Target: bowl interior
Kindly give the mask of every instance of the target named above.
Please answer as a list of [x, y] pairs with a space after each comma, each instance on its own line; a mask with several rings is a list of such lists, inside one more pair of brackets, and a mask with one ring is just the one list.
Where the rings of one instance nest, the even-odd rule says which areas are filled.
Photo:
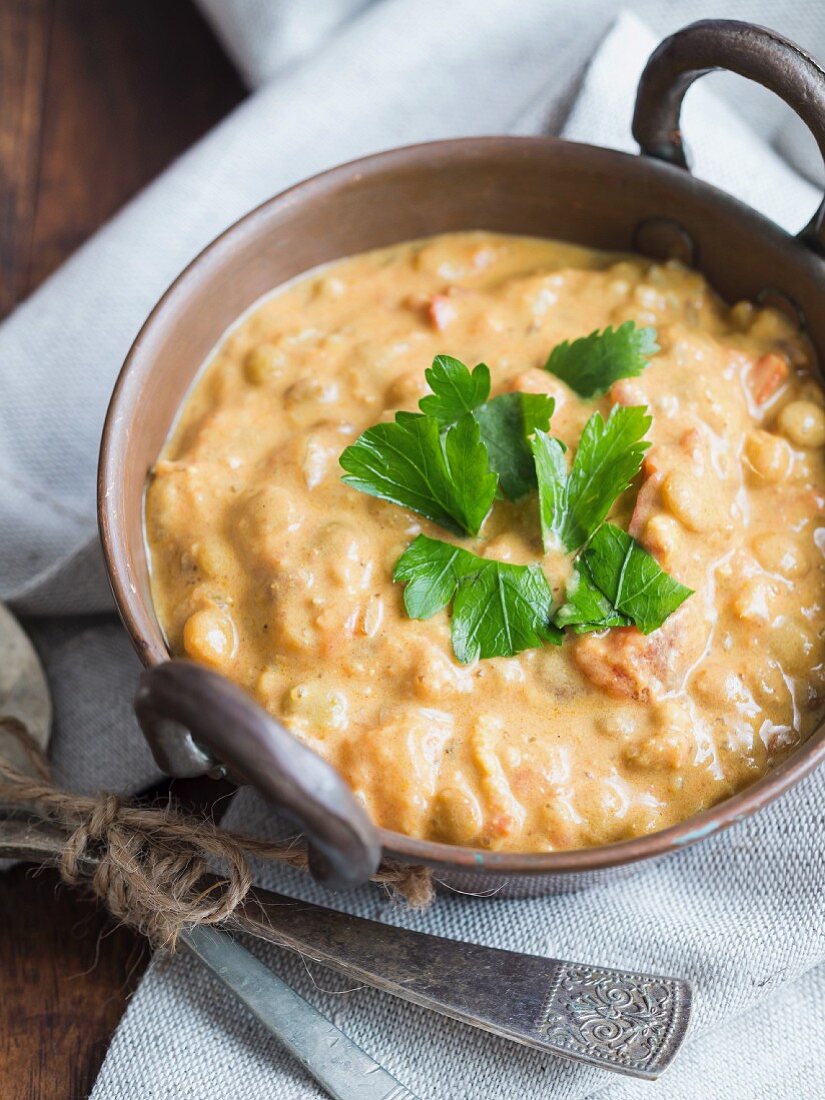
[[[148, 470], [156, 459], [197, 372], [226, 329], [260, 296], [315, 266], [362, 251], [445, 231], [479, 229], [553, 237], [600, 249], [643, 252], [657, 234], [638, 234], [652, 219], [675, 223], [692, 246], [694, 263], [726, 300], [752, 299], [773, 288], [790, 298], [805, 318], [814, 347], [825, 350], [825, 263], [781, 230], [729, 196], [693, 179], [687, 172], [644, 158], [554, 139], [486, 138], [442, 142], [383, 153], [324, 173], [267, 202], [228, 230], [192, 263], [166, 293], [139, 334], [116, 386], [104, 431], [99, 478], [99, 513], [106, 562], [121, 615], [144, 664], [156, 664], [169, 656], [152, 606], [143, 524], [143, 494]], [[744, 816], [810, 771], [825, 753], [823, 733], [819, 730], [795, 755], [748, 790], [698, 817], [660, 833], [599, 849], [526, 856], [484, 854], [486, 864], [523, 872], [539, 869], [570, 870], [624, 862], [677, 846]], [[473, 866], [478, 852], [383, 833], [387, 848], [411, 858]]]

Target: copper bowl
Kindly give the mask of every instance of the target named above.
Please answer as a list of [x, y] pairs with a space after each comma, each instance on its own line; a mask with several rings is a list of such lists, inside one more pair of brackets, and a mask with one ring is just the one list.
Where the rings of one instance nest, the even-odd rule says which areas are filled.
[[368, 878], [382, 855], [431, 865], [439, 879], [466, 889], [535, 893], [576, 888], [644, 859], [676, 850], [752, 814], [808, 774], [825, 757], [825, 728], [820, 727], [792, 756], [746, 790], [693, 818], [657, 833], [606, 846], [540, 854], [501, 853], [418, 840], [373, 826], [340, 776], [223, 676], [170, 657], [152, 603], [143, 524], [143, 487], [196, 373], [222, 334], [251, 303], [280, 284], [320, 264], [378, 247], [445, 231], [480, 229], [558, 238], [599, 249], [644, 252], [660, 258], [675, 251], [699, 268], [724, 299], [762, 299], [769, 293], [802, 318], [815, 348], [825, 351], [825, 234], [822, 208], [795, 238], [744, 205], [690, 175], [678, 126], [681, 101], [692, 80], [713, 68], [726, 68], [758, 81], [783, 97], [807, 123], [825, 154], [825, 73], [799, 48], [769, 30], [731, 21], [705, 21], [686, 28], [659, 45], [640, 80], [633, 129], [642, 153], [637, 156], [555, 139], [494, 137], [444, 141], [385, 152], [327, 171], [277, 196], [242, 218], [199, 255], [171, 286], [143, 325], [117, 381], [104, 429], [99, 470], [99, 522], [107, 568], [120, 614], [146, 670], [136, 699], [137, 714], [161, 766], [172, 775], [195, 775], [225, 768], [240, 781], [252, 784], [306, 833], [315, 877], [338, 889]]

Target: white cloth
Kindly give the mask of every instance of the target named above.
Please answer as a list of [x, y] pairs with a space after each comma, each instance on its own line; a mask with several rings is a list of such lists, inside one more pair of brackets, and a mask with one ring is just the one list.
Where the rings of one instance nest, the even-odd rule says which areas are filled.
[[[460, 134], [557, 129], [572, 103], [564, 135], [629, 149], [633, 88], [654, 38], [632, 18], [622, 18], [602, 45], [581, 86], [581, 70], [617, 10], [612, 0], [570, 3], [557, 0], [406, 0], [299, 4], [299, 0], [199, 0], [251, 82], [276, 75], [124, 210], [0, 327], [0, 595], [24, 614], [51, 617], [28, 623], [43, 650], [56, 702], [55, 753], [59, 777], [77, 787], [140, 787], [156, 774], [128, 708], [137, 665], [118, 626], [79, 616], [110, 607], [93, 537], [95, 457], [107, 395], [128, 344], [153, 302], [186, 261], [221, 228], [261, 199], [317, 169], [389, 145]], [[818, 1097], [824, 1093], [825, 921], [822, 906], [825, 776], [813, 776], [795, 792], [734, 830], [613, 885], [572, 897], [518, 902], [445, 897], [425, 916], [389, 907], [375, 889], [334, 900], [350, 910], [457, 937], [589, 961], [681, 974], [696, 981], [697, 1001], [691, 1044], [659, 1085], [636, 1085], [524, 1051], [366, 990], [340, 996], [321, 992], [342, 987], [322, 970], [309, 979], [300, 961], [265, 955], [425, 1100], [438, 1098], [623, 1097]], [[97, 1100], [170, 1096], [181, 1098], [312, 1097], [321, 1094], [259, 1028], [185, 959], [151, 968], [119, 1029], [94, 1094]], [[700, 174], [759, 206], [790, 229], [805, 223], [819, 193], [768, 148], [773, 139], [787, 153], [790, 130], [780, 104], [739, 81], [713, 76], [687, 95], [685, 128]], [[731, 15], [775, 25], [816, 53], [825, 54], [825, 13], [819, 0], [781, 4], [752, 0], [716, 4], [639, 0], [636, 6], [659, 35], [702, 15]], [[266, 831], [272, 823], [258, 799], [244, 791], [231, 810], [232, 823]], [[330, 903], [306, 878], [267, 871], [265, 878], [288, 892]], [[804, 164], [804, 142], [792, 146], [795, 163]]]

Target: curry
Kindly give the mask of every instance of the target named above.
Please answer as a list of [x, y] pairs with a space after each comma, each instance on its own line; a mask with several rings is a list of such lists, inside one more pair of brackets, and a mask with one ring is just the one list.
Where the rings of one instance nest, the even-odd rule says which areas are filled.
[[[699, 274], [678, 264], [597, 252], [546, 240], [476, 232], [444, 235], [359, 255], [310, 273], [257, 304], [224, 338], [197, 380], [147, 487], [146, 518], [154, 602], [171, 650], [220, 669], [341, 771], [378, 825], [417, 837], [498, 850], [549, 851], [610, 843], [664, 828], [718, 802], [755, 781], [811, 733], [824, 712], [825, 399], [814, 377], [812, 349], [786, 315], [742, 301], [728, 308]], [[454, 657], [446, 611], [421, 621], [408, 618], [392, 568], [418, 534], [444, 539], [444, 530], [411, 511], [357, 492], [342, 482], [341, 454], [369, 426], [415, 408], [427, 391], [424, 368], [441, 353], [490, 367], [493, 392], [547, 393], [556, 398], [551, 430], [573, 451], [593, 410], [645, 405], [652, 419], [642, 471], [609, 516], [694, 594], [658, 628], [646, 636], [633, 627], [571, 636], [563, 644], [461, 664]], [[660, 350], [640, 377], [620, 379], [597, 400], [585, 400], [543, 367], [554, 345], [627, 320], [655, 327]], [[478, 556], [516, 564], [539, 562], [555, 595], [570, 581], [570, 557], [543, 548], [534, 495], [518, 502], [496, 499], [479, 538], [462, 540]]]

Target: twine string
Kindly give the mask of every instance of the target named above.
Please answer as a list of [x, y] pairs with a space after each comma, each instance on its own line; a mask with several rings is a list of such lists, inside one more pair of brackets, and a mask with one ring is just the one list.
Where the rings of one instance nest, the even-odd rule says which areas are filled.
[[[250, 858], [275, 861], [306, 872], [308, 863], [306, 847], [298, 841], [266, 841], [185, 815], [169, 806], [157, 808], [142, 807], [106, 791], [89, 797], [62, 791], [52, 781], [46, 757], [23, 723], [7, 716], [0, 716], [0, 729], [14, 737], [23, 748], [37, 774], [33, 777], [0, 757], [0, 801], [8, 806], [34, 807], [41, 816], [67, 832], [58, 867], [62, 877], [71, 886], [88, 885], [116, 919], [139, 930], [156, 946], [174, 950], [182, 929], [197, 924], [218, 925], [229, 920], [254, 886]], [[425, 867], [384, 863], [372, 878], [414, 909], [425, 908], [433, 899], [431, 874]], [[201, 881], [216, 861], [226, 870], [218, 884], [205, 890]]]

